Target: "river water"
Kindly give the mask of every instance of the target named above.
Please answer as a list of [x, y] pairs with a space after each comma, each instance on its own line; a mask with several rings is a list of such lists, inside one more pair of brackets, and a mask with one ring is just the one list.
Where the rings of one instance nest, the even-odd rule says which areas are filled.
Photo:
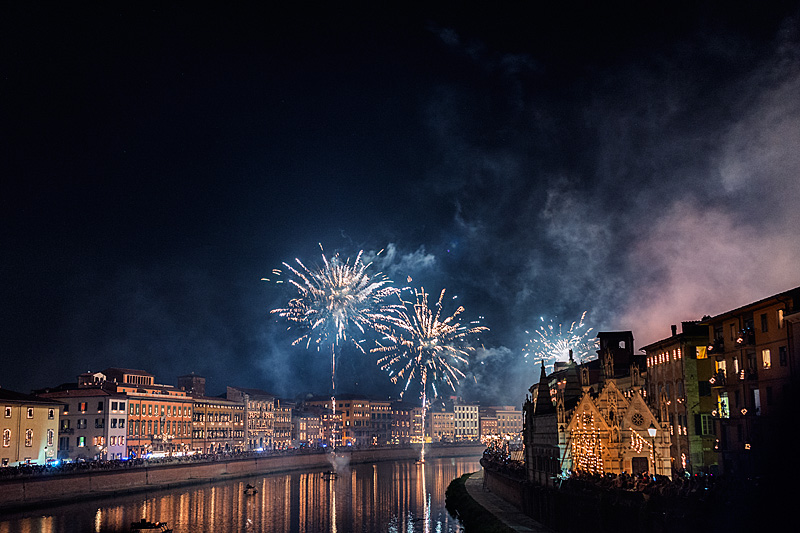
[[[174, 489], [80, 502], [26, 512], [0, 516], [0, 533], [112, 533], [129, 531], [131, 523], [142, 519], [167, 522], [175, 533], [234, 532], [285, 533], [349, 532], [430, 533], [463, 532], [462, 525], [445, 509], [445, 491], [450, 482], [464, 473], [480, 470], [478, 459], [451, 458], [429, 459], [423, 465], [411, 461], [385, 462], [341, 466], [336, 477], [326, 476], [320, 471], [266, 475]], [[248, 483], [256, 488], [256, 494], [245, 493]]]

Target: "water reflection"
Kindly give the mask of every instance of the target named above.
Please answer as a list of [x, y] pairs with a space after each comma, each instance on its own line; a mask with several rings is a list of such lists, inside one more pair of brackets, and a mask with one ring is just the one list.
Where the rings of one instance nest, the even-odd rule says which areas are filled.
[[[72, 504], [49, 509], [0, 517], [0, 533], [33, 533], [45, 531], [53, 533], [87, 532], [106, 533], [127, 531], [131, 523], [142, 519], [167, 521], [177, 533], [199, 533], [205, 531], [271, 533], [295, 532], [299, 533], [334, 532], [374, 532], [383, 531], [400, 533], [461, 532], [461, 525], [445, 510], [445, 492], [450, 481], [464, 473], [481, 469], [477, 459], [428, 459], [422, 465], [411, 461], [353, 465], [340, 470], [338, 477], [324, 476], [321, 471], [239, 479], [205, 485]], [[247, 484], [253, 485], [258, 492], [244, 491]]]

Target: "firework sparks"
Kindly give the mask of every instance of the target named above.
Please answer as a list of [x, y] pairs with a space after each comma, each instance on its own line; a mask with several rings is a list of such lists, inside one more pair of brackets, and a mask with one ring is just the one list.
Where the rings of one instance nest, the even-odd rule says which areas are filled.
[[[335, 417], [336, 404], [335, 399], [336, 367], [337, 354], [343, 342], [350, 341], [362, 352], [364, 351], [357, 339], [382, 321], [386, 321], [396, 308], [402, 307], [401, 303], [393, 304], [387, 303], [390, 296], [399, 294], [400, 290], [390, 286], [391, 281], [380, 273], [370, 277], [367, 271], [371, 263], [362, 263], [362, 250], [352, 263], [335, 255], [329, 259], [322, 253], [322, 267], [309, 269], [299, 259], [295, 259], [297, 266], [282, 263], [291, 276], [288, 280], [298, 294], [288, 302], [286, 307], [270, 311], [289, 322], [289, 329], [298, 328], [301, 334], [291, 345], [305, 344], [307, 348], [315, 346], [318, 351], [324, 346], [330, 347], [331, 355], [331, 369], [332, 409]], [[277, 269], [272, 271], [275, 277], [283, 276], [283, 271]]]
[[[362, 335], [369, 329], [374, 329], [376, 322], [387, 320], [387, 315], [401, 304], [388, 304], [388, 298], [399, 293], [398, 289], [390, 286], [391, 281], [380, 273], [370, 276], [366, 271], [372, 263], [362, 263], [362, 250], [352, 263], [335, 255], [330, 260], [322, 254], [323, 266], [313, 270], [306, 267], [299, 259], [295, 259], [297, 267], [283, 262], [284, 267], [295, 277], [287, 281], [297, 290], [297, 296], [289, 301], [286, 307], [270, 311], [290, 322], [290, 327], [298, 327], [303, 333], [291, 344], [295, 345], [305, 343], [310, 348], [312, 344], [318, 348], [327, 345], [338, 346], [344, 341], [350, 340], [359, 350], [364, 351], [351, 333]], [[283, 276], [283, 271], [277, 269], [272, 272], [276, 276]]]
[[566, 361], [569, 357], [569, 351], [573, 350], [573, 356], [577, 362], [584, 362], [594, 357], [597, 346], [597, 340], [588, 336], [594, 329], [586, 326], [585, 317], [588, 312], [584, 311], [579, 320], [572, 322], [568, 328], [564, 327], [561, 323], [556, 324], [552, 319], [549, 323], [545, 323], [544, 318], [540, 317], [541, 325], [534, 331], [534, 335], [524, 347], [524, 356], [526, 360], [536, 364], [543, 363], [552, 371], [556, 361]]
[[[377, 329], [385, 335], [372, 351], [384, 355], [377, 361], [382, 370], [388, 371], [392, 383], [405, 382], [401, 395], [401, 399], [413, 381], [420, 383], [423, 412], [423, 439], [422, 458], [424, 462], [424, 422], [429, 396], [435, 399], [438, 395], [437, 383], [443, 383], [455, 390], [455, 385], [466, 375], [459, 367], [468, 363], [468, 357], [475, 350], [469, 343], [469, 337], [489, 329], [474, 323], [462, 325], [457, 318], [465, 310], [460, 305], [454, 314], [442, 319], [442, 303], [445, 293], [443, 289], [433, 310], [428, 303], [428, 294], [422, 288], [414, 291], [416, 299], [411, 313], [407, 307], [413, 303], [408, 301], [405, 309], [400, 310], [386, 322], [379, 324]], [[428, 394], [428, 386], [432, 395]]]

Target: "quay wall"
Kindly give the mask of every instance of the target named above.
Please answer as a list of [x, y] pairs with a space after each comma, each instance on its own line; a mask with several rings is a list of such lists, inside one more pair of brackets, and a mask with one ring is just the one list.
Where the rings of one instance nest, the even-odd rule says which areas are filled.
[[[186, 485], [206, 483], [230, 479], [277, 473], [329, 469], [331, 465], [328, 454], [300, 454], [270, 455], [205, 462], [194, 462], [144, 465], [127, 468], [46, 475], [0, 481], [0, 510], [11, 510], [37, 507], [66, 502], [134, 492], [171, 488]], [[406, 448], [379, 448], [336, 452], [341, 456], [349, 458], [349, 464], [358, 464], [385, 461], [410, 460], [419, 458], [419, 447]], [[472, 457], [479, 459], [485, 448], [480, 445], [455, 445], [426, 448], [426, 458], [449, 457]]]

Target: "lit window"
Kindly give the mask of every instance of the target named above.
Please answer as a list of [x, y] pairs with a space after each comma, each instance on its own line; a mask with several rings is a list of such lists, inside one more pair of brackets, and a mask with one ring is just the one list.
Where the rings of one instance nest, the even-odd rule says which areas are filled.
[[52, 429], [48, 429], [47, 432], [47, 445], [49, 446], [53, 446], [54, 442], [54, 432]]
[[32, 408], [27, 408], [27, 417], [28, 419], [32, 419], [34, 415], [34, 409]]
[[771, 368], [771, 354], [769, 349], [763, 349], [762, 351], [762, 355], [763, 367], [765, 370]]
[[31, 447], [33, 443], [33, 430], [31, 429], [26, 429], [25, 434], [25, 446], [27, 447]]
[[5, 408], [5, 418], [11, 418], [12, 414], [12, 410], [11, 407], [7, 406]]
[[85, 438], [84, 436], [80, 436], [78, 437], [77, 438], [77, 446], [80, 447], [85, 447]]
[[11, 438], [11, 430], [9, 429], [4, 429], [3, 432], [3, 438], [2, 443], [3, 447], [8, 447], [10, 446]]
[[708, 435], [712, 433], [712, 425], [711, 427], [712, 421], [710, 415], [706, 414], [701, 414], [701, 435]]

